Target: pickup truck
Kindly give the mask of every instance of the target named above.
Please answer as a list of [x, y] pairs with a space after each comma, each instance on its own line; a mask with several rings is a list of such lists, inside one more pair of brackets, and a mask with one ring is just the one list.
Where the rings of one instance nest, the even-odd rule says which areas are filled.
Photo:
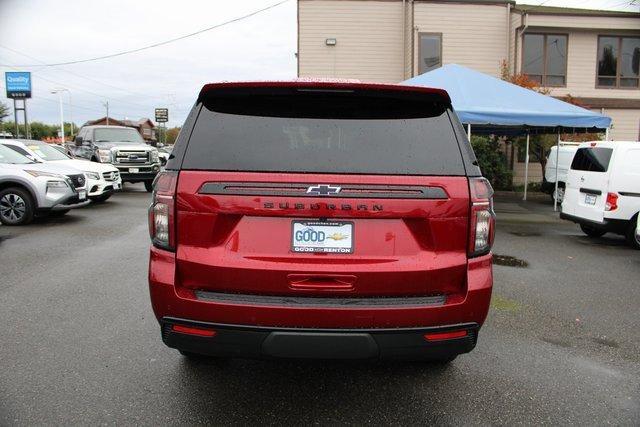
[[68, 143], [67, 150], [75, 157], [82, 158], [96, 162], [113, 164], [119, 171], [123, 183], [128, 182], [132, 183], [143, 182], [147, 191], [151, 193], [153, 180], [160, 170], [161, 165], [157, 149], [146, 144], [138, 132], [132, 128], [120, 126], [83, 126], [72, 143]]

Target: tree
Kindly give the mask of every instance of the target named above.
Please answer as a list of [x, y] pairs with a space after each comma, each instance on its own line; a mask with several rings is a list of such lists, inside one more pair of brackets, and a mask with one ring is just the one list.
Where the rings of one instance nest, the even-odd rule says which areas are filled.
[[[548, 153], [551, 147], [555, 145], [557, 141], [557, 134], [530, 135], [529, 153], [532, 159], [540, 164], [543, 171], [545, 170]], [[549, 95], [551, 89], [543, 87], [523, 73], [512, 74], [509, 69], [507, 61], [503, 60], [501, 64], [501, 78], [506, 81], [537, 92], [544, 95]], [[562, 141], [588, 141], [596, 138], [601, 139], [599, 136], [586, 133], [581, 134], [561, 134], [560, 137]], [[569, 94], [561, 100], [584, 108], [588, 107], [579, 103], [579, 101]], [[526, 148], [526, 141], [525, 137], [515, 138], [514, 144], [522, 149]]]
[[512, 178], [512, 173], [507, 166], [506, 158], [499, 146], [499, 142], [497, 136], [488, 136], [472, 135], [471, 139], [471, 143], [483, 175], [489, 180], [494, 188], [498, 190], [506, 190], [511, 188]]
[[9, 116], [10, 115], [10, 111], [9, 107], [5, 104], [1, 102], [0, 103], [0, 123], [2, 123], [4, 118]]
[[179, 127], [174, 127], [166, 130], [166, 144], [171, 145], [175, 144], [178, 135], [181, 128]]

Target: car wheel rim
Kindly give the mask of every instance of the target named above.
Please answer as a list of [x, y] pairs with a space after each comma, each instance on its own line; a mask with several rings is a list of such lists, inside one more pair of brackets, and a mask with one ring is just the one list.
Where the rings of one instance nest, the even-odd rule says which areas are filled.
[[26, 205], [23, 199], [19, 195], [10, 193], [4, 195], [0, 201], [0, 215], [7, 220], [12, 221], [18, 221], [23, 218], [26, 212]]
[[554, 198], [559, 202], [557, 203], [562, 203], [564, 196], [564, 189], [560, 187], [559, 187], [556, 194], [555, 189], [554, 192]]

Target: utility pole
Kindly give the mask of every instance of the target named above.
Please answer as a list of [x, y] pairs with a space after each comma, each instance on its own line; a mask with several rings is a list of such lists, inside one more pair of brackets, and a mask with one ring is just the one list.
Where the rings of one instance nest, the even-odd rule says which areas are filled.
[[105, 102], [103, 102], [103, 106], [105, 106], [106, 110], [106, 125], [109, 125], [109, 102], [107, 101]]
[[59, 101], [60, 117], [60, 129], [61, 143], [64, 144], [65, 142], [64, 128], [63, 109], [62, 92], [66, 90], [62, 88], [58, 88], [51, 91], [52, 94], [58, 94]]

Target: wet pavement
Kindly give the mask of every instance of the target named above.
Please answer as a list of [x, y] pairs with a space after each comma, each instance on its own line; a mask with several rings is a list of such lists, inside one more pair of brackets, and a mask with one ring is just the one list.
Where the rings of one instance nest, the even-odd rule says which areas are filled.
[[494, 264], [495, 284], [491, 310], [475, 350], [445, 367], [414, 363], [256, 361], [190, 362], [163, 345], [149, 303], [146, 279], [148, 238], [145, 212], [150, 198], [137, 184], [104, 204], [70, 212], [67, 216], [19, 228], [0, 227], [0, 342], [0, 425], [139, 424], [332, 424], [339, 423], [368, 424], [535, 424], [610, 424], [636, 425], [640, 424], [640, 321], [637, 314], [640, 303], [640, 251], [631, 250], [620, 236], [608, 235], [594, 240], [584, 236], [576, 226], [558, 219], [549, 202], [539, 197], [526, 204], [513, 197], [500, 197], [497, 202], [498, 224], [494, 252], [502, 257]]

